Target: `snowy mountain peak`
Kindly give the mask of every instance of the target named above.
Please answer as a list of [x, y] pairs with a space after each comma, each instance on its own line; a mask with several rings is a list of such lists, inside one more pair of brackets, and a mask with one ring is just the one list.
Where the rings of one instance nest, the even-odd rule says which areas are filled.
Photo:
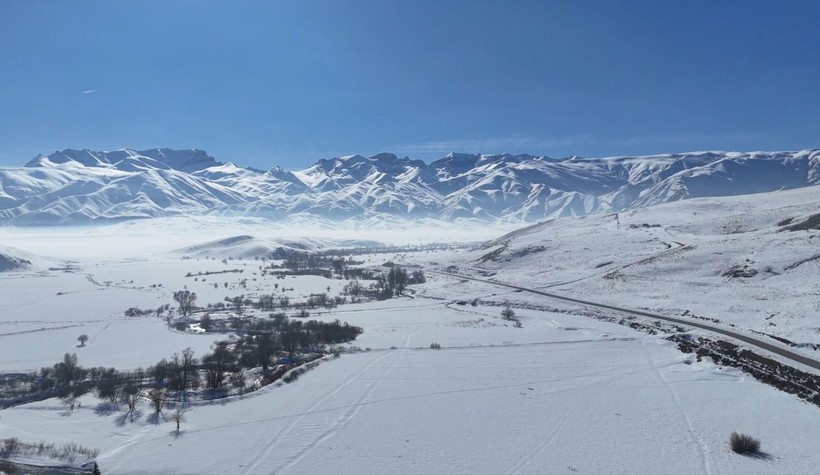
[[430, 164], [430, 167], [436, 170], [441, 174], [445, 176], [455, 175], [459, 175], [468, 171], [475, 167], [481, 157], [481, 154], [473, 154], [451, 153], [444, 157], [435, 161]]
[[139, 155], [143, 155], [165, 164], [174, 169], [189, 173], [193, 171], [200, 170], [222, 164], [209, 155], [203, 150], [196, 149], [186, 150], [174, 150], [165, 148], [163, 149], [154, 149], [137, 152]]
[[553, 217], [625, 210], [689, 198], [758, 193], [820, 184], [820, 149], [791, 152], [700, 152], [631, 157], [550, 159], [542, 156], [502, 154], [487, 155], [452, 153], [429, 164], [387, 152], [371, 156], [353, 155], [320, 160], [304, 170], [288, 171], [278, 167], [265, 171], [219, 162], [202, 150], [153, 149], [138, 151], [127, 149], [105, 152], [69, 149], [46, 156], [39, 155], [20, 169], [0, 169], [0, 224], [59, 224], [198, 214], [222, 214], [287, 219], [293, 222], [306, 219], [338, 220], [363, 217], [387, 219], [410, 218], [505, 220], [539, 220]]
[[139, 151], [124, 149], [113, 151], [92, 151], [88, 149], [78, 150], [68, 149], [61, 151], [57, 151], [47, 156], [39, 155], [27, 163], [24, 167], [39, 167], [71, 163], [79, 164], [88, 167], [107, 167], [132, 171], [136, 168], [148, 167], [153, 168], [169, 168], [189, 173], [223, 164], [217, 161], [203, 150], [194, 149], [188, 150], [174, 150], [165, 148]]
[[276, 166], [264, 174], [265, 175], [280, 181], [288, 182], [297, 184], [301, 186], [305, 186], [294, 173], [283, 169], [282, 167]]
[[27, 163], [24, 167], [30, 167], [45, 166], [75, 162], [84, 166], [104, 166], [105, 163], [99, 159], [95, 153], [87, 149], [79, 150], [66, 149], [62, 151], [57, 151], [47, 156], [39, 155]]

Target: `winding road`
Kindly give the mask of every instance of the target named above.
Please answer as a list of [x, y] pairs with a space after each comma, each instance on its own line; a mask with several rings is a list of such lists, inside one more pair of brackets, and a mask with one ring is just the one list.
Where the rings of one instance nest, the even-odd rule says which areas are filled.
[[820, 371], [820, 361], [808, 357], [791, 351], [782, 347], [747, 335], [716, 326], [690, 320], [666, 316], [655, 313], [584, 300], [506, 283], [440, 271], [426, 270], [431, 273], [493, 285], [531, 293], [551, 298], [614, 311], [627, 314], [661, 320], [704, 330], [732, 338], [812, 368]]

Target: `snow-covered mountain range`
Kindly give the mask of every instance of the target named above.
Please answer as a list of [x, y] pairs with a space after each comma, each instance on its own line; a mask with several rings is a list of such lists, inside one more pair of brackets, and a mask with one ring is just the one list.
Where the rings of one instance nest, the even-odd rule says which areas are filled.
[[554, 217], [618, 211], [689, 198], [749, 194], [820, 184], [820, 149], [786, 152], [704, 152], [631, 157], [553, 159], [541, 156], [500, 154], [450, 154], [429, 164], [388, 153], [367, 157], [357, 155], [321, 160], [307, 169], [290, 172], [277, 167], [266, 171], [219, 162], [202, 150], [157, 149], [138, 151], [126, 149], [117, 151], [64, 150], [47, 156], [39, 155], [21, 168], [0, 168], [0, 223], [25, 225], [74, 224], [169, 216], [212, 214], [235, 216], [254, 216], [277, 219], [299, 215], [333, 220], [366, 217], [504, 220], [531, 221]]

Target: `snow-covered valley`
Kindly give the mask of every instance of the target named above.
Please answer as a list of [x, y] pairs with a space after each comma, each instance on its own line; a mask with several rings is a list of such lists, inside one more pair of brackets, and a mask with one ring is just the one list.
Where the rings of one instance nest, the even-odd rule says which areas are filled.
[[[753, 195], [691, 199], [623, 212], [554, 219], [520, 229], [500, 224], [463, 230], [457, 225], [396, 220], [384, 228], [317, 229], [300, 237], [298, 227], [276, 227], [263, 220], [218, 217], [145, 220], [91, 228], [0, 228], [0, 254], [19, 264], [0, 273], [4, 304], [0, 319], [0, 373], [20, 374], [58, 363], [65, 353], [75, 353], [83, 367], [145, 368], [188, 347], [199, 357], [212, 350], [214, 341], [234, 339], [242, 330], [207, 332], [179, 330], [156, 315], [126, 316], [128, 308], [151, 309], [174, 303], [173, 292], [186, 289], [196, 292], [201, 307], [243, 296], [253, 299], [270, 292], [299, 303], [318, 293], [341, 294], [349, 279], [311, 275], [273, 276], [266, 267], [291, 252], [351, 252], [357, 268], [386, 271], [386, 261], [426, 273], [426, 282], [410, 285], [404, 296], [310, 311], [310, 319], [347, 322], [364, 330], [338, 358], [326, 357], [318, 366], [287, 385], [279, 381], [243, 395], [191, 400], [177, 434], [169, 410], [153, 419], [146, 389], [134, 415], [126, 419], [122, 403], [114, 410], [93, 392], [79, 396], [70, 411], [59, 397], [10, 406], [0, 411], [0, 435], [25, 442], [76, 443], [99, 450], [95, 459], [104, 473], [661, 473], [812, 473], [817, 465], [819, 406], [761, 382], [739, 369], [680, 351], [669, 334], [709, 335], [705, 330], [641, 331], [605, 319], [614, 313], [436, 273], [444, 271], [720, 325], [766, 338], [772, 335], [797, 345], [771, 340], [818, 360], [820, 340], [819, 231], [814, 223], [820, 210], [820, 188], [810, 187]], [[751, 434], [762, 441], [762, 453], [752, 457], [732, 453], [727, 440], [733, 431]], [[231, 314], [230, 308], [213, 308], [214, 320]], [[14, 459], [31, 463], [54, 463], [32, 456]], [[437, 245], [441, 242], [471, 242], [465, 247]], [[501, 316], [508, 303], [516, 318]], [[248, 305], [243, 314], [265, 316]], [[78, 345], [80, 333], [90, 338]]]
[[0, 0], [0, 462], [0, 475], [313, 474], [820, 475], [820, 67], [819, 2], [485, 1], [18, 1]]

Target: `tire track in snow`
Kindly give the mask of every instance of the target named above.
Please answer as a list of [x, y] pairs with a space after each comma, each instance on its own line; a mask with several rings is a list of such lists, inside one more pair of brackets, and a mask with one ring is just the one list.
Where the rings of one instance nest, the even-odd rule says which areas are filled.
[[568, 416], [570, 412], [574, 411], [574, 405], [563, 413], [556, 424], [554, 424], [552, 429], [525, 457], [523, 461], [514, 463], [513, 467], [506, 471], [505, 475], [517, 473], [528, 465], [541, 453], [548, 447], [558, 434], [569, 418]]
[[110, 327], [113, 322], [109, 322], [101, 329], [94, 335], [90, 338], [90, 342], [92, 342], [101, 334]]
[[264, 460], [283, 438], [287, 437], [300, 423], [306, 416], [312, 413], [315, 409], [334, 396], [347, 386], [355, 381], [377, 363], [394, 352], [388, 352], [376, 358], [369, 363], [360, 371], [309, 407], [296, 418], [284, 429], [274, 436], [265, 448], [248, 466], [244, 467], [241, 473], [245, 474], [252, 473], [260, 463]]
[[[304, 459], [311, 451], [349, 424], [362, 407], [380, 402], [403, 400], [419, 397], [428, 397], [442, 394], [446, 394], [481, 391], [489, 388], [464, 389], [411, 396], [368, 401], [371, 395], [384, 380], [383, 378], [395, 367], [399, 358], [395, 357], [390, 364], [382, 369], [379, 376], [373, 379], [363, 395], [346, 408], [346, 412], [324, 432], [294, 455], [289, 461], [273, 470], [272, 473], [277, 473], [291, 469]], [[550, 445], [567, 421], [571, 419], [570, 414], [575, 412], [577, 408], [577, 403], [571, 406], [563, 413], [555, 427], [527, 456], [524, 462], [510, 469], [507, 474], [514, 473], [526, 466], [545, 449]], [[625, 368], [620, 366], [596, 373], [582, 376], [585, 377], [597, 377], [605, 374], [610, 375], [606, 379], [605, 386], [624, 375], [619, 372]], [[601, 381], [595, 381], [581, 386], [564, 389], [572, 391], [593, 386], [602, 386]], [[526, 383], [501, 386], [500, 388], [522, 387], [534, 384], [533, 382], [524, 382]], [[418, 331], [420, 328], [408, 334], [408, 338]], [[389, 354], [396, 353], [396, 349]], [[617, 371], [615, 375], [610, 374]]]
[[0, 337], [7, 336], [12, 336], [16, 335], [34, 333], [50, 331], [55, 330], [59, 330], [71, 328], [85, 326], [82, 324], [76, 324], [72, 325], [68, 325], [53, 327], [45, 327], [37, 329], [25, 330], [14, 332], [4, 333], [0, 333]]
[[685, 421], [690, 436], [698, 448], [704, 471], [705, 474], [710, 475], [713, 473], [711, 467], [708, 448], [703, 439], [699, 436], [695, 430], [690, 417], [683, 406], [677, 393], [673, 387], [657, 365], [646, 346], [645, 340], [642, 344], [647, 361], [658, 377], [663, 382], [665, 387], [672, 397], [679, 413]]
[[[509, 475], [514, 473], [518, 473], [527, 466], [541, 454], [552, 442], [566, 423], [567, 421], [571, 419], [570, 415], [575, 413], [578, 408], [578, 399], [572, 399], [577, 402], [571, 405], [562, 415], [554, 426], [554, 429], [547, 434], [525, 457], [523, 461], [515, 463], [504, 475]], [[629, 375], [641, 373], [643, 370], [625, 373], [612, 375], [606, 378], [605, 382], [599, 381], [593, 383], [596, 387], [596, 391], [602, 392], [603, 388], [609, 385], [614, 381]], [[608, 370], [600, 373], [593, 373], [586, 376], [598, 376], [616, 371], [620, 369], [624, 369], [627, 366], [618, 366], [612, 370]], [[591, 385], [586, 385], [575, 388], [570, 388], [569, 390], [585, 389]]]
[[317, 312], [316, 315], [339, 315], [352, 314], [387, 311], [408, 311], [420, 309], [434, 308], [442, 305], [441, 301], [432, 303], [419, 305], [394, 306], [367, 308], [340, 310], [336, 310], [325, 312]]
[[355, 416], [359, 411], [367, 402], [377, 387], [382, 383], [384, 375], [390, 372], [395, 366], [398, 359], [396, 356], [389, 365], [383, 368], [379, 376], [373, 379], [361, 397], [357, 399], [355, 403], [350, 406], [344, 414], [337, 419], [334, 423], [311, 442], [304, 447], [287, 462], [279, 467], [273, 472], [275, 473], [281, 470], [286, 470], [291, 468], [297, 464], [314, 449], [321, 445], [324, 441], [330, 438], [352, 421]]
[[133, 434], [124, 434], [113, 432], [110, 433], [115, 436], [127, 437], [126, 441], [117, 445], [114, 449], [109, 452], [102, 454], [95, 459], [98, 461], [103, 461], [116, 456], [130, 447], [140, 442], [153, 428], [151, 425], [147, 425]]
[[[563, 377], [532, 380], [508, 384], [439, 391], [380, 399], [362, 402], [357, 405], [363, 406], [407, 400], [420, 399], [444, 395], [464, 393], [472, 393], [513, 388], [526, 388], [535, 384], [565, 382], [571, 379], [583, 379], [610, 374], [606, 384], [619, 378], [644, 372], [644, 369], [619, 373], [615, 373], [626, 368], [623, 364], [613, 368], [572, 378]], [[352, 407], [352, 404], [323, 409], [316, 409], [299, 413], [258, 419], [236, 423], [213, 426], [199, 429], [189, 429], [184, 432], [189, 434], [215, 431], [235, 427], [267, 423], [274, 421], [294, 419], [317, 414], [328, 414]], [[547, 391], [547, 393], [558, 393], [581, 390], [594, 387], [600, 388], [602, 383], [600, 379], [570, 387]], [[166, 436], [147, 439], [148, 441], [159, 440]]]
[[422, 325], [419, 325], [415, 330], [410, 333], [407, 334], [403, 340], [402, 344], [402, 348], [407, 348], [409, 344], [411, 338], [422, 329]]

